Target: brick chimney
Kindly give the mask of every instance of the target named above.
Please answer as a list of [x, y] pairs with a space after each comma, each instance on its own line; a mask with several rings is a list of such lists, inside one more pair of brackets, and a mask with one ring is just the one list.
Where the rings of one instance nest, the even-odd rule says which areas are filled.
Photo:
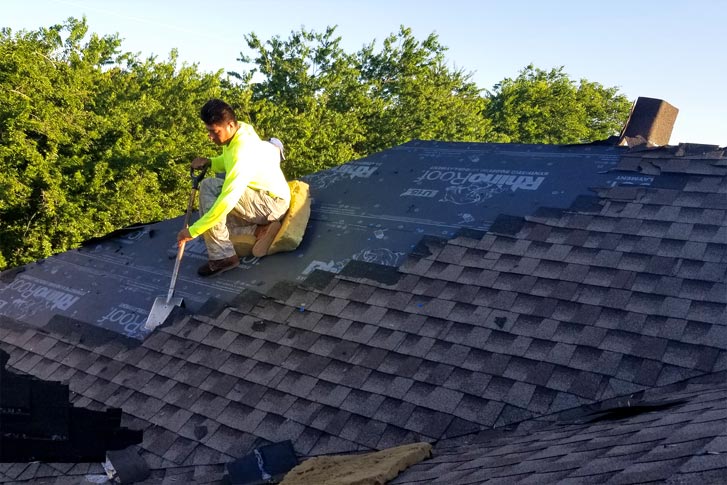
[[631, 147], [645, 144], [649, 146], [663, 146], [668, 144], [678, 112], [677, 108], [662, 100], [654, 98], [639, 97], [632, 108], [630, 115], [621, 133], [618, 145]]

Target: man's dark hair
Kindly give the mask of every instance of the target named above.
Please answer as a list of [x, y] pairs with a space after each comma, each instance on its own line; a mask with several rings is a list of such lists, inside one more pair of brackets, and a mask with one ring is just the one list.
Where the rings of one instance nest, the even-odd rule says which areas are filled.
[[225, 102], [219, 99], [211, 99], [205, 103], [200, 112], [200, 116], [203, 122], [207, 125], [219, 124], [220, 123], [237, 122], [235, 114], [231, 106]]

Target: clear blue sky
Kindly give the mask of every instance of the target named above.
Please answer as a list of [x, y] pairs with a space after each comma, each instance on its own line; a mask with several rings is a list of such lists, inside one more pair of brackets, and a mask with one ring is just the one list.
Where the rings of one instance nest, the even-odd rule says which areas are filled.
[[434, 31], [442, 44], [448, 47], [447, 57], [452, 66], [474, 73], [473, 79], [480, 88], [489, 89], [504, 77], [515, 77], [529, 63], [543, 69], [563, 66], [572, 80], [585, 79], [616, 87], [631, 100], [641, 96], [661, 98], [680, 109], [670, 143], [688, 142], [727, 145], [727, 41], [723, 32], [727, 23], [727, 0], [570, 1], [406, 0], [271, 0], [267, 1], [199, 0], [1, 0], [0, 5], [0, 26], [30, 30], [86, 15], [91, 30], [100, 34], [120, 33], [123, 50], [166, 58], [172, 48], [178, 48], [181, 60], [197, 64], [205, 71], [245, 69], [236, 59], [241, 51], [248, 53], [243, 35], [254, 31], [264, 41], [276, 35], [286, 39], [291, 31], [303, 28], [321, 31], [334, 24], [346, 50], [352, 52], [375, 40], [379, 48], [383, 39], [403, 25], [411, 28], [415, 37], [421, 40]]

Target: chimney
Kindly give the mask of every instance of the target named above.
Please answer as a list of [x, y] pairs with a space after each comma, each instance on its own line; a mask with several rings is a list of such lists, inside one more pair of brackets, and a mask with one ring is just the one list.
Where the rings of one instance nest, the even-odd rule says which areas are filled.
[[618, 145], [631, 147], [645, 144], [649, 146], [663, 146], [668, 144], [678, 112], [677, 108], [662, 100], [654, 98], [639, 97], [632, 108], [630, 115], [621, 133]]

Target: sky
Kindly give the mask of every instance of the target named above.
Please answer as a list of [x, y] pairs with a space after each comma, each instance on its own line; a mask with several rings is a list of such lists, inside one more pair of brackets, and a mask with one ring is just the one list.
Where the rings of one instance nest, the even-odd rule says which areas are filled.
[[118, 34], [123, 39], [122, 50], [166, 60], [172, 48], [178, 49], [180, 61], [198, 65], [202, 71], [232, 70], [240, 72], [248, 68], [236, 60], [242, 52], [251, 55], [243, 36], [254, 32], [263, 41], [277, 36], [283, 39], [302, 28], [319, 32], [334, 25], [346, 52], [355, 52], [372, 42], [380, 49], [385, 38], [403, 26], [410, 28], [414, 37], [421, 41], [434, 32], [445, 47], [449, 66], [472, 73], [472, 80], [482, 89], [490, 90], [504, 78], [514, 78], [528, 64], [544, 70], [561, 67], [574, 82], [583, 79], [617, 89], [632, 101], [641, 96], [661, 99], [680, 109], [669, 144], [688, 142], [727, 146], [727, 53], [724, 29], [727, 24], [727, 0], [627, 0], [593, 1], [549, 0], [296, 0], [213, 0], [206, 2], [195, 0], [0, 0], [0, 26], [18, 30], [33, 30], [63, 22], [66, 18], [86, 16], [90, 31], [100, 34]]

